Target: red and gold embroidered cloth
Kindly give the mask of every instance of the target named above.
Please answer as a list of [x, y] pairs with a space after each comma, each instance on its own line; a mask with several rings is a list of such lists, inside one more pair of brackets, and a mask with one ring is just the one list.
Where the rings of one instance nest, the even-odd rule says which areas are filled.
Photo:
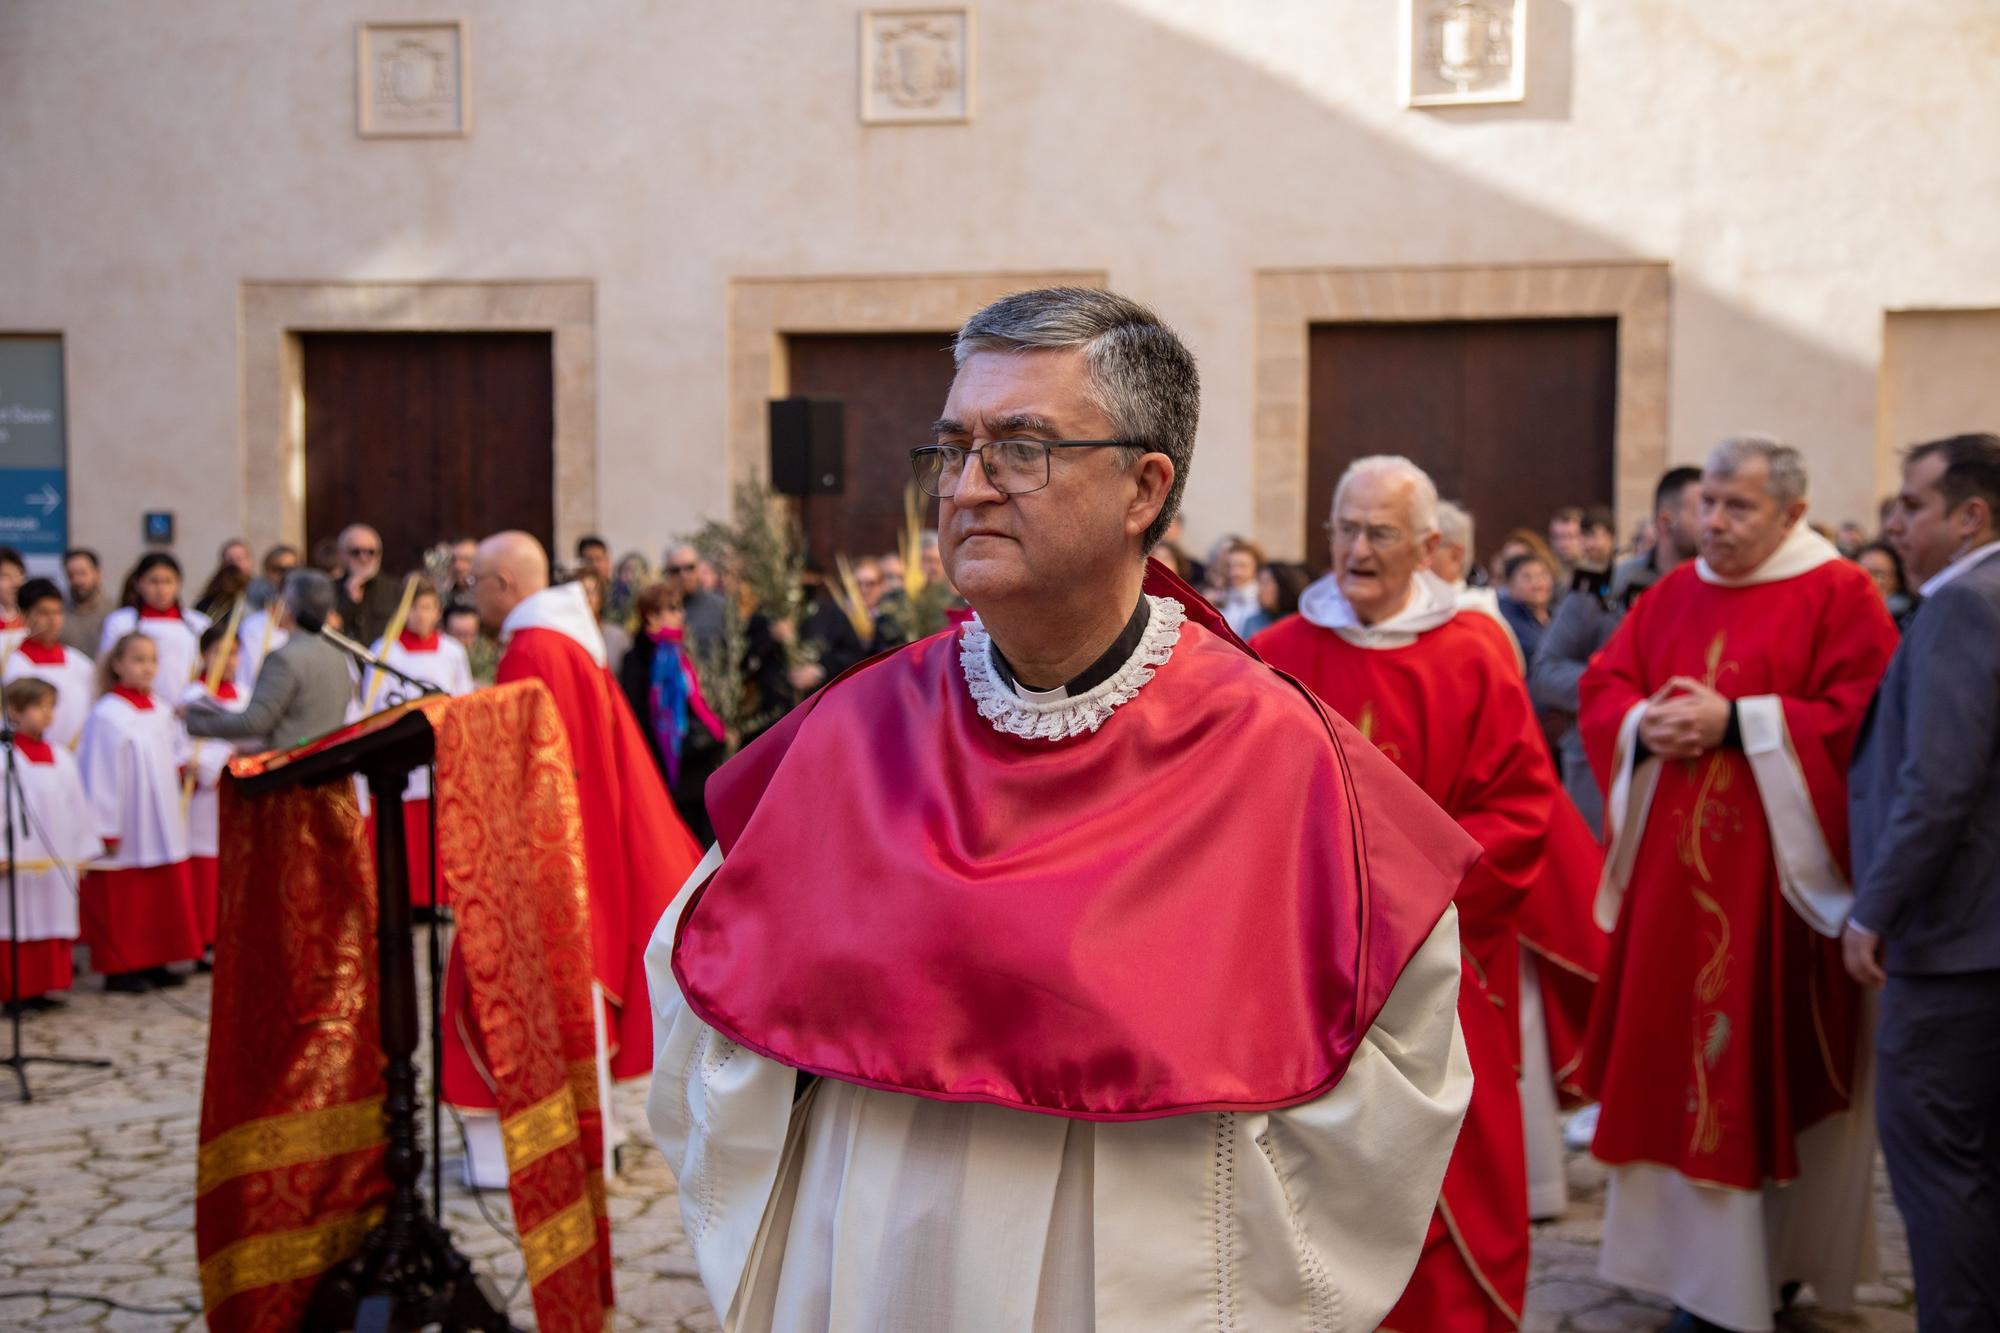
[[[209, 1057], [203, 1100], [195, 1227], [209, 1326], [225, 1331], [294, 1328], [319, 1276], [357, 1250], [384, 1207], [382, 1054], [378, 1034], [374, 870], [351, 783], [248, 797], [230, 781], [223, 788], [220, 920]], [[285, 756], [258, 756], [231, 765], [239, 778], [335, 746], [421, 710], [436, 732], [439, 857], [455, 891], [459, 933], [483, 1055], [498, 1076], [511, 1197], [540, 1329], [598, 1330], [611, 1299], [608, 1231], [601, 1177], [602, 1143], [593, 1059], [590, 947], [576, 792], [567, 743], [547, 689], [530, 682], [454, 699], [427, 699], [381, 714]]]

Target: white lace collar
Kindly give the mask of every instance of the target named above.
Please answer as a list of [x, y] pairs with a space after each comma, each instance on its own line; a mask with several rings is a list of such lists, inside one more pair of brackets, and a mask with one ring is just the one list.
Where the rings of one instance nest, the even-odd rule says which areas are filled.
[[1098, 730], [1119, 706], [1130, 701], [1170, 658], [1185, 620], [1185, 607], [1174, 599], [1149, 596], [1150, 619], [1132, 656], [1110, 678], [1078, 696], [1026, 697], [1001, 679], [992, 665], [990, 636], [976, 617], [960, 632], [960, 663], [972, 698], [980, 714], [1000, 732], [1028, 739], [1062, 740]]

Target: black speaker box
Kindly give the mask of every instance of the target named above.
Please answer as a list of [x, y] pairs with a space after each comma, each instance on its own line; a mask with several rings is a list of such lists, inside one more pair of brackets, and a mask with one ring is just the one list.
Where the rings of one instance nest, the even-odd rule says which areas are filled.
[[773, 492], [788, 496], [839, 495], [844, 491], [844, 433], [843, 402], [837, 399], [796, 396], [769, 401], [770, 475]]

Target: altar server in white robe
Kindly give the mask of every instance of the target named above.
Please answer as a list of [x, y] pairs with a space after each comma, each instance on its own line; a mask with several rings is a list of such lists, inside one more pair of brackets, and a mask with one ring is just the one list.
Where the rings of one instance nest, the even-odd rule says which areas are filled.
[[170, 554], [155, 551], [141, 557], [126, 581], [132, 601], [105, 616], [98, 653], [99, 661], [126, 635], [137, 631], [154, 642], [157, 658], [157, 692], [166, 700], [178, 699], [185, 684], [194, 679], [199, 659], [199, 637], [211, 622], [204, 614], [181, 606], [182, 577], [179, 564]]
[[[16, 771], [20, 784], [14, 836], [15, 900], [11, 908], [0, 906], [0, 997], [30, 1009], [57, 1007], [50, 994], [70, 988], [73, 980], [73, 946], [79, 931], [77, 881], [82, 865], [102, 853], [76, 759], [67, 748], [52, 743], [47, 736], [60, 702], [56, 688], [42, 679], [22, 678], [9, 683], [5, 691], [6, 715], [16, 734]], [[14, 977], [13, 958], [19, 956], [18, 991]], [[5, 946], [10, 937], [21, 941], [17, 950]]]
[[53, 718], [42, 738], [51, 744], [73, 751], [80, 741], [83, 727], [97, 693], [97, 670], [92, 658], [63, 643], [64, 603], [60, 589], [49, 579], [32, 579], [22, 586], [20, 601], [27, 636], [7, 658], [0, 672], [0, 685], [26, 678], [42, 679], [57, 689]]
[[132, 992], [185, 984], [167, 964], [199, 959], [203, 951], [189, 856], [186, 815], [182, 806], [180, 768], [188, 759], [187, 738], [170, 705], [154, 692], [158, 664], [154, 639], [136, 630], [113, 643], [101, 663], [103, 689], [87, 722], [79, 754], [82, 777], [108, 854], [81, 884], [82, 937], [90, 947], [92, 966], [106, 977], [106, 990]]
[[1477, 853], [1469, 839], [1362, 738], [1245, 650], [1201, 597], [1145, 555], [1171, 519], [1191, 458], [1199, 396], [1193, 359], [1145, 308], [1103, 291], [1055, 289], [1008, 297], [974, 316], [957, 338], [958, 373], [934, 438], [912, 461], [938, 512], [946, 572], [980, 618], [877, 659], [817, 693], [710, 779], [718, 842], [661, 921], [648, 954], [657, 1047], [649, 1118], [678, 1183], [683, 1223], [710, 1299], [730, 1329], [1135, 1330], [1375, 1328], [1415, 1267], [1471, 1086], [1455, 1009], [1461, 967], [1451, 893]]
[[[194, 783], [188, 804], [188, 843], [197, 917], [204, 945], [211, 950], [217, 938], [220, 848], [219, 833], [219, 786], [230, 758], [241, 750], [257, 748], [257, 743], [189, 738]], [[185, 704], [206, 699], [225, 712], [240, 713], [246, 709], [250, 695], [236, 683], [237, 641], [228, 637], [226, 624], [212, 624], [201, 637], [202, 655], [197, 679], [186, 686], [180, 701]], [[206, 684], [217, 653], [225, 654], [217, 687], [212, 693]]]
[[25, 560], [19, 551], [12, 547], [0, 546], [0, 658], [11, 656], [16, 647], [26, 638], [28, 631], [18, 597], [27, 577]]
[[[443, 609], [439, 595], [427, 581], [413, 595], [403, 629], [393, 640], [377, 639], [370, 650], [391, 668], [417, 680], [436, 686], [450, 696], [464, 696], [474, 689], [468, 656], [460, 643], [440, 632]], [[401, 803], [410, 871], [409, 884], [413, 907], [428, 907], [433, 889], [430, 823], [431, 780], [429, 768], [420, 768], [411, 774]], [[363, 712], [377, 712], [404, 700], [409, 690], [387, 673], [371, 669], [364, 673], [360, 695]], [[442, 906], [448, 901], [442, 883], [436, 886]]]

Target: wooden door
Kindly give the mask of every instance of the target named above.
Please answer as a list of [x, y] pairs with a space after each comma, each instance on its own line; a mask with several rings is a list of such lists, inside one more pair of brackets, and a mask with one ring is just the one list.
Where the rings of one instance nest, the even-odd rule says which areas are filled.
[[[809, 549], [829, 570], [837, 552], [856, 558], [895, 551], [903, 523], [905, 486], [912, 480], [908, 451], [930, 441], [930, 426], [941, 414], [954, 375], [950, 331], [931, 334], [859, 335], [794, 335], [788, 338], [789, 393], [843, 401], [845, 488], [840, 496], [813, 496], [803, 505]], [[925, 498], [926, 525], [935, 523], [936, 501]]]
[[424, 550], [438, 542], [514, 528], [528, 531], [549, 546], [553, 537], [553, 404], [552, 337], [546, 333], [303, 334], [305, 420], [306, 522], [309, 545], [335, 535], [350, 522], [363, 522], [381, 531], [385, 570], [396, 576], [419, 567]]
[[1325, 568], [1329, 551], [1323, 528], [1340, 474], [1355, 458], [1376, 454], [1403, 454], [1431, 474], [1443, 499], [1457, 500], [1475, 516], [1479, 559], [1497, 549], [1508, 530], [1523, 526], [1545, 534], [1550, 512], [1564, 505], [1610, 504], [1613, 494], [1613, 432], [1616, 398], [1616, 319], [1580, 319], [1319, 325], [1311, 330], [1308, 484], [1305, 549], [1314, 568]]

